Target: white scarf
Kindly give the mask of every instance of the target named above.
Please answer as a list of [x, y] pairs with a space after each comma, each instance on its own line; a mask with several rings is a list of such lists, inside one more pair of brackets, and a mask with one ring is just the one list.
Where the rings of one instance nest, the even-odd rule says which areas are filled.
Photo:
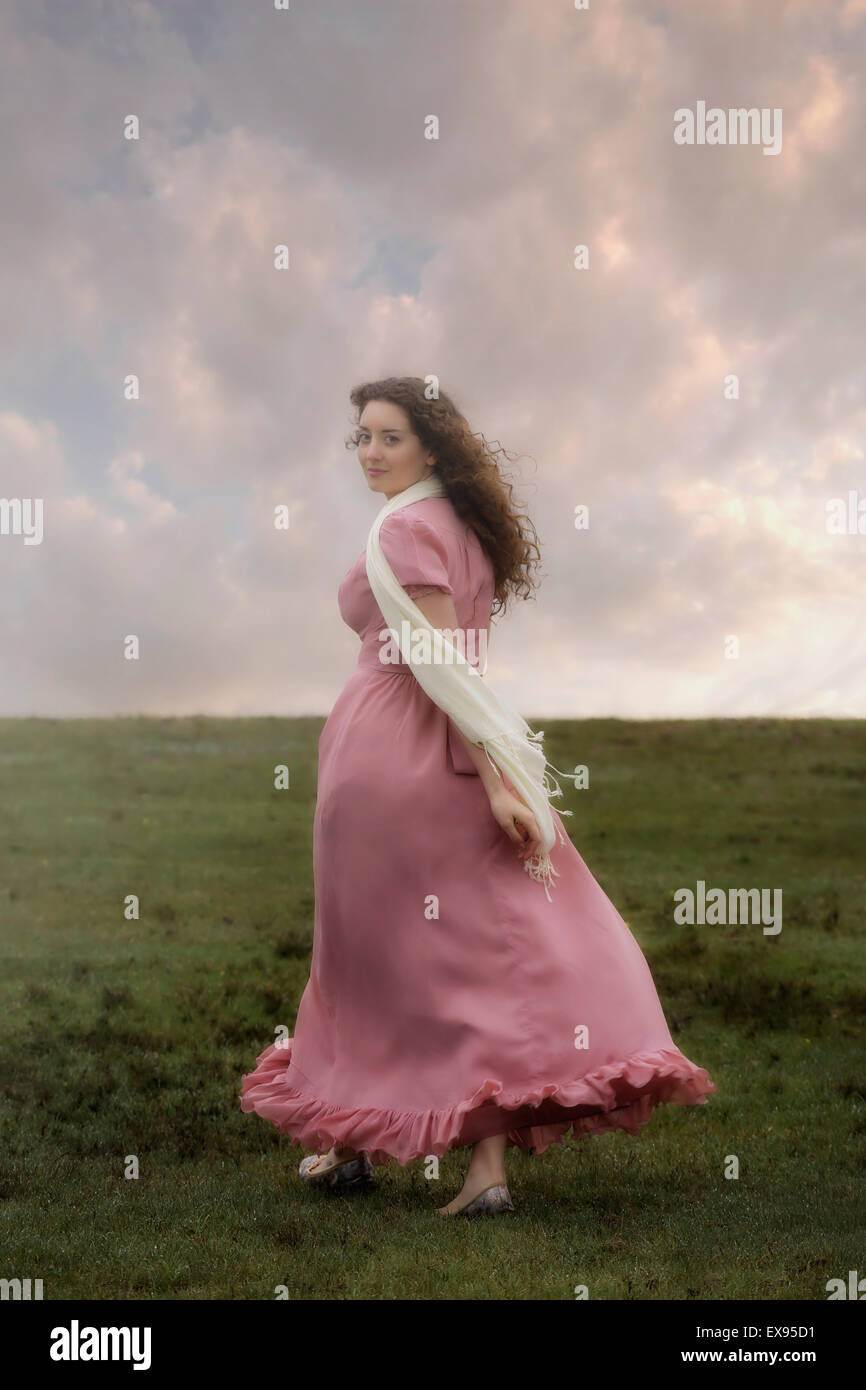
[[[505, 774], [533, 814], [540, 830], [540, 848], [523, 865], [532, 878], [542, 883], [549, 902], [553, 876], [559, 876], [549, 857], [557, 836], [548, 800], [562, 794], [560, 786], [545, 773], [549, 765], [542, 750], [543, 731], [534, 734], [519, 713], [486, 683], [460, 650], [429, 622], [398, 581], [379, 544], [379, 530], [385, 518], [398, 509], [427, 497], [448, 495], [438, 476], [431, 474], [390, 499], [375, 518], [367, 539], [366, 568], [371, 590], [390, 631], [400, 644], [400, 652], [428, 696], [453, 722], [470, 743], [482, 745], [491, 763]], [[420, 659], [417, 654], [419, 645], [432, 653], [432, 660]], [[412, 636], [417, 632], [429, 634], [415, 645], [414, 658]], [[409, 641], [404, 645], [401, 640], [408, 632]], [[566, 842], [560, 828], [560, 842]]]

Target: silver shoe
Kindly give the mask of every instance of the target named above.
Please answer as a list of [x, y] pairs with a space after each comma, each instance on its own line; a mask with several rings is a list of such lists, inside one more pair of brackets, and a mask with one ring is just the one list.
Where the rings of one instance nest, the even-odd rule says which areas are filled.
[[311, 1173], [310, 1169], [320, 1156], [313, 1153], [302, 1160], [298, 1168], [300, 1179], [309, 1185], [327, 1187], [331, 1189], [339, 1188], [340, 1190], [365, 1188], [375, 1184], [374, 1169], [368, 1155], [363, 1154], [324, 1174]]
[[499, 1214], [515, 1210], [508, 1187], [504, 1185], [495, 1185], [482, 1192], [467, 1206], [461, 1209], [458, 1214], [468, 1216], [480, 1214]]
[[468, 1217], [483, 1214], [493, 1215], [514, 1212], [515, 1208], [507, 1186], [497, 1184], [485, 1189], [467, 1204], [449, 1215], [466, 1216]]

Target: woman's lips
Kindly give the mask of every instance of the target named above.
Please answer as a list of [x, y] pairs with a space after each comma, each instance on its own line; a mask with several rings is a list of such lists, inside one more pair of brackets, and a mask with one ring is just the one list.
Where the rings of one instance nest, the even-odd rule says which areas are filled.
[[377, 476], [382, 474], [387, 470], [375, 468], [367, 468], [368, 476]]

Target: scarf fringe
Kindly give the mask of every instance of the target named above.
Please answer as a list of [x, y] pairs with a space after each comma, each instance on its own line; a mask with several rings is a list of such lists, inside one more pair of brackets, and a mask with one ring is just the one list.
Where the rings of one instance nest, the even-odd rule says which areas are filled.
[[524, 868], [533, 880], [542, 883], [548, 902], [552, 901], [549, 889], [553, 886], [552, 878], [560, 876], [557, 869], [553, 866], [549, 853], [538, 853], [529, 860], [524, 860]]

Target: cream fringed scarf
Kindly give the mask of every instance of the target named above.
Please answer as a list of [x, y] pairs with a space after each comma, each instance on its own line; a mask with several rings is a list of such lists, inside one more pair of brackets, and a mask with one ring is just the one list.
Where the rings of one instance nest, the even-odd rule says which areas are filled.
[[[541, 847], [523, 866], [532, 878], [542, 883], [550, 902], [548, 887], [557, 873], [549, 857], [557, 836], [548, 800], [562, 794], [561, 787], [546, 774], [548, 764], [542, 749], [543, 731], [534, 734], [519, 713], [483, 681], [455, 644], [449, 643], [440, 630], [432, 626], [395, 577], [379, 543], [379, 530], [386, 517], [396, 510], [424, 498], [448, 495], [439, 478], [433, 473], [387, 501], [374, 521], [367, 539], [366, 568], [371, 590], [389, 629], [400, 644], [401, 653], [429, 698], [451, 718], [461, 733], [472, 743], [483, 746], [490, 761], [506, 776], [535, 817], [541, 836]], [[421, 643], [413, 643], [412, 638], [416, 631], [429, 634]], [[433, 653], [430, 660], [418, 657], [419, 646]], [[409, 644], [401, 642], [408, 631]], [[560, 842], [566, 842], [560, 829]]]

